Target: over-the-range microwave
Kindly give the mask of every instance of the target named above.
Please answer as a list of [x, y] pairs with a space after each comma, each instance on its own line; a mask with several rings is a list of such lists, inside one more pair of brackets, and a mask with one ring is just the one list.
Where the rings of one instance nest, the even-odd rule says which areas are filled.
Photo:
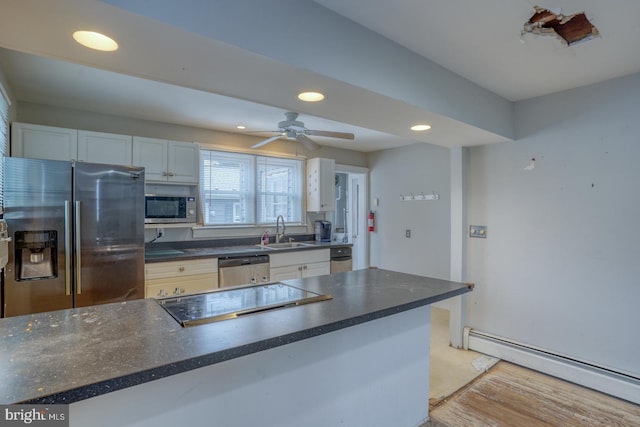
[[151, 223], [165, 224], [172, 223], [196, 223], [196, 198], [193, 196], [145, 194], [145, 223]]

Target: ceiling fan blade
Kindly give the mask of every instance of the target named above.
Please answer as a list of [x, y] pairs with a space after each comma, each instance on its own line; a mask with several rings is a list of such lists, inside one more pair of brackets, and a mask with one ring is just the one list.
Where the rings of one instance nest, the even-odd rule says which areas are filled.
[[305, 135], [301, 133], [296, 135], [296, 140], [305, 146], [308, 150], [312, 151], [318, 149], [320, 146], [312, 140]]
[[311, 130], [305, 130], [304, 134], [309, 135], [320, 136], [347, 139], [353, 140], [354, 138], [354, 134], [350, 133], [338, 132], [329, 131]]
[[282, 134], [278, 134], [277, 136], [271, 137], [256, 144], [250, 147], [253, 148], [258, 148], [263, 146], [278, 139], [282, 137]]

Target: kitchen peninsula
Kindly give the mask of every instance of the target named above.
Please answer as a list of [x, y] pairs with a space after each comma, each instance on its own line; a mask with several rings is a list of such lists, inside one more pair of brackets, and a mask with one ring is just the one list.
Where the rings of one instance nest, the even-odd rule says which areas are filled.
[[304, 426], [349, 425], [418, 425], [428, 417], [430, 304], [471, 291], [465, 284], [378, 269], [369, 269], [286, 281], [290, 285], [318, 293], [333, 295], [331, 300], [264, 312], [229, 320], [183, 328], [154, 300], [141, 300], [0, 319], [0, 403], [70, 403], [70, 425], [114, 426], [211, 425], [239, 426], [254, 425]]

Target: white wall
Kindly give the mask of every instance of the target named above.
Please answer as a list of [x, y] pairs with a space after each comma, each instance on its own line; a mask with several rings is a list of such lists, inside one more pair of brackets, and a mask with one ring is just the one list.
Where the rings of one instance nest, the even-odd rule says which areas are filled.
[[[637, 327], [640, 323], [640, 251], [634, 230], [640, 217], [640, 96], [640, 74], [587, 87], [516, 103], [517, 142], [470, 148], [468, 191], [468, 223], [488, 226], [488, 238], [468, 240], [468, 279], [476, 283], [475, 290], [468, 295], [468, 316], [470, 327], [640, 377], [640, 341]], [[535, 169], [525, 169], [534, 157]]]
[[[421, 143], [415, 145], [372, 153], [369, 157], [370, 171], [370, 205], [376, 216], [376, 231], [370, 234], [370, 265], [382, 268], [433, 277], [448, 279], [450, 274], [450, 194], [449, 149]], [[436, 201], [401, 201], [400, 194], [429, 194], [433, 191], [440, 195], [440, 199]], [[411, 238], [405, 238], [405, 229], [411, 229]], [[375, 198], [379, 198], [379, 206], [375, 206]]]

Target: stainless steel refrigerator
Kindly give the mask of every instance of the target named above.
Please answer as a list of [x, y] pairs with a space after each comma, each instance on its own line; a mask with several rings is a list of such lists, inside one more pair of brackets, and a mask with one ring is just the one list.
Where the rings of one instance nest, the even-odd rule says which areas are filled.
[[9, 244], [9, 259], [4, 271], [4, 304], [3, 317], [144, 298], [144, 169], [137, 167], [19, 158], [4, 158], [4, 215], [11, 240]]

